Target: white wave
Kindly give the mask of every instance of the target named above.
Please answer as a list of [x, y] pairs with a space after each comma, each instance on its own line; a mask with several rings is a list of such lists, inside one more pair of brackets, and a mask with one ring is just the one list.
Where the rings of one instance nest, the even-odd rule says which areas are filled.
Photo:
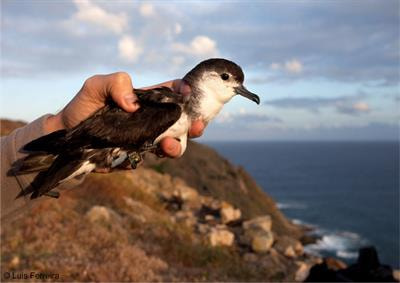
[[358, 257], [358, 253], [357, 252], [353, 252], [343, 251], [340, 250], [336, 252], [336, 256], [347, 259], [353, 259]]
[[331, 232], [321, 229], [319, 229], [316, 234], [319, 234], [323, 237], [316, 242], [316, 243], [305, 246], [305, 251], [311, 254], [319, 256], [324, 253], [327, 252], [335, 254], [337, 256], [345, 259], [356, 258], [358, 254], [357, 251], [362, 245], [366, 244], [366, 240], [362, 239], [357, 233], [346, 231]]
[[303, 203], [295, 202], [279, 203], [279, 202], [275, 205], [277, 205], [277, 208], [282, 210], [289, 209], [305, 209], [308, 207]]
[[297, 225], [304, 225], [307, 224], [303, 221], [299, 219], [291, 219], [292, 222]]
[[291, 218], [292, 223], [298, 225], [304, 226], [309, 228], [313, 230], [317, 229], [317, 226], [314, 225], [309, 223], [302, 220], [293, 218], [292, 220]]

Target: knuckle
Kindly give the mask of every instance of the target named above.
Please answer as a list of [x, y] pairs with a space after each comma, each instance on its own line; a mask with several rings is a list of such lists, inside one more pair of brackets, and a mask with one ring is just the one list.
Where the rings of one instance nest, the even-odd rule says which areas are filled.
[[129, 74], [125, 72], [117, 72], [112, 75], [113, 77], [114, 82], [117, 84], [124, 84], [131, 83], [131, 79]]
[[89, 89], [92, 88], [96, 81], [97, 82], [99, 79], [100, 75], [95, 75], [93, 76], [92, 76], [87, 79], [86, 80], [83, 85], [84, 90], [85, 89]]

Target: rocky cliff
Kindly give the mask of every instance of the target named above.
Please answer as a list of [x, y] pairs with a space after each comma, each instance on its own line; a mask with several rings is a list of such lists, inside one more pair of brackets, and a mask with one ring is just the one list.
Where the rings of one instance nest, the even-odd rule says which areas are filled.
[[[13, 222], [2, 227], [2, 281], [5, 274], [20, 276], [31, 273], [56, 275], [63, 281], [280, 281], [304, 280], [311, 265], [321, 260], [305, 254], [299, 239], [303, 233], [302, 228], [291, 223], [277, 208], [273, 200], [265, 194], [244, 169], [233, 165], [207, 146], [191, 142], [184, 156], [179, 160], [159, 159], [149, 156], [143, 167], [133, 171], [123, 171], [106, 174], [90, 174], [83, 183], [76, 185], [70, 184], [62, 191], [60, 199], [45, 199], [25, 211]], [[7, 132], [11, 128], [8, 121]]]

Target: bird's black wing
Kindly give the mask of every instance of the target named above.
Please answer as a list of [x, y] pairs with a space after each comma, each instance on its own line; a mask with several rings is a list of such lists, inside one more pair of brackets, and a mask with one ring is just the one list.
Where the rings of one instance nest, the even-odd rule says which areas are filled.
[[135, 90], [139, 98], [141, 107], [136, 112], [131, 113], [126, 112], [111, 102], [75, 127], [69, 131], [63, 130], [44, 136], [25, 145], [23, 149], [29, 151], [37, 151], [48, 152], [56, 154], [81, 148], [125, 147], [124, 148], [138, 149], [146, 142], [152, 142], [178, 120], [182, 111], [180, 105], [182, 97], [174, 93], [168, 88], [159, 88], [150, 90]]
[[134, 149], [138, 149], [146, 142], [152, 142], [178, 120], [181, 115], [181, 107], [173, 103], [157, 103], [144, 101], [146, 102], [141, 102], [141, 106], [135, 113], [128, 113], [115, 106], [110, 106], [102, 114], [84, 122], [81, 126], [74, 130], [69, 132], [66, 136], [66, 140], [75, 147], [99, 148], [110, 147], [121, 147]]

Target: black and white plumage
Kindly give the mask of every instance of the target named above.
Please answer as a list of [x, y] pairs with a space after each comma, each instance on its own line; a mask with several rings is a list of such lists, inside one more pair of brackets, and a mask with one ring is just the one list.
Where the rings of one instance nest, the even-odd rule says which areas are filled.
[[124, 111], [111, 101], [91, 116], [72, 129], [60, 130], [39, 138], [24, 146], [23, 150], [31, 154], [15, 163], [11, 170], [12, 174], [23, 174], [35, 172], [39, 172], [30, 186], [22, 191], [17, 197], [31, 194], [32, 199], [44, 195], [57, 197], [59, 193], [51, 191], [60, 184], [73, 178], [84, 176], [94, 170], [101, 168], [114, 168], [129, 160], [134, 169], [141, 158], [142, 154], [147, 151], [156, 152], [158, 143], [165, 137], [173, 137], [180, 141], [182, 155], [186, 148], [188, 130], [193, 120], [201, 119], [207, 122], [211, 121], [231, 98], [237, 94], [244, 96], [259, 104], [260, 100], [258, 96], [248, 91], [243, 85], [244, 75], [240, 66], [226, 59], [210, 59], [200, 63], [182, 78], [192, 89], [191, 95], [187, 96], [175, 93], [169, 88], [163, 87], [147, 90], [134, 89], [139, 101], [140, 107], [136, 112], [130, 113]]

